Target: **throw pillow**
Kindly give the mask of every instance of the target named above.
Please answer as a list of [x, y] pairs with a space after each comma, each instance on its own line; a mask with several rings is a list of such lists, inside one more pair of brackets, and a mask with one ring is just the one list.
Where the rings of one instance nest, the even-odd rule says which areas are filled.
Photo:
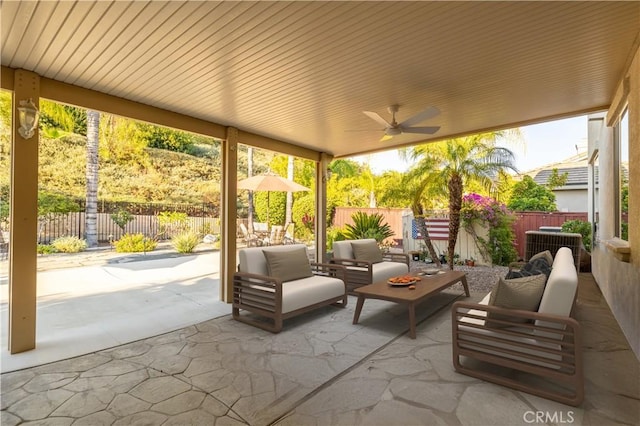
[[[544, 291], [546, 278], [543, 274], [512, 279], [500, 279], [498, 283], [491, 293], [489, 305], [501, 307], [507, 309], [511, 309], [531, 311], [537, 311]], [[525, 319], [513, 317], [506, 315], [487, 312], [487, 326], [497, 328], [505, 327], [505, 325], [490, 321], [491, 319], [506, 320], [522, 323], [528, 322]]]
[[536, 254], [529, 259], [529, 263], [539, 258], [545, 258], [549, 266], [552, 266], [554, 261], [553, 256], [549, 250], [547, 250]]
[[543, 274], [548, 279], [551, 272], [551, 266], [547, 261], [545, 257], [539, 257], [535, 259], [528, 262], [519, 270], [512, 270], [507, 273], [506, 279], [511, 279], [530, 276]]
[[275, 277], [280, 279], [284, 282], [310, 277], [313, 275], [305, 247], [288, 250], [280, 250], [276, 251], [262, 250], [267, 262], [267, 268], [269, 276]]
[[368, 261], [374, 263], [378, 263], [383, 261], [382, 253], [379, 248], [376, 241], [353, 241], [351, 244], [355, 260], [361, 260]]

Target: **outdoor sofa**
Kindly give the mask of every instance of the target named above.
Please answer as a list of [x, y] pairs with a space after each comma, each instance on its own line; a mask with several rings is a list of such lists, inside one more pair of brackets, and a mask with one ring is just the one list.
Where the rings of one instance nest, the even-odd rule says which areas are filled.
[[338, 265], [315, 263], [309, 262], [306, 246], [301, 244], [246, 248], [239, 250], [239, 261], [238, 272], [234, 273], [233, 286], [232, 316], [236, 320], [276, 333], [281, 331], [285, 319], [331, 304], [342, 307], [348, 305], [343, 267]]
[[[511, 280], [501, 279], [496, 288], [479, 303], [455, 302], [452, 308], [453, 345], [453, 365], [458, 372], [535, 395], [575, 406], [581, 405], [584, 395], [581, 327], [578, 322], [570, 316], [576, 299], [578, 277], [571, 249], [562, 246], [552, 260], [552, 267], [549, 277], [538, 275]], [[528, 377], [518, 374], [513, 375], [514, 369], [516, 373], [531, 373]], [[503, 302], [497, 303], [499, 290]], [[504, 307], [522, 305], [519, 309]], [[537, 277], [542, 277], [542, 287], [538, 286], [540, 281]], [[526, 311], [525, 304], [534, 308]], [[512, 369], [506, 372], [503, 368]]]
[[405, 253], [395, 253], [387, 252], [383, 253], [378, 247], [376, 239], [359, 239], [355, 240], [334, 241], [333, 246], [333, 256], [330, 263], [344, 266], [346, 275], [347, 290], [351, 295], [354, 289], [369, 284], [382, 281], [397, 276], [409, 273], [409, 255]]

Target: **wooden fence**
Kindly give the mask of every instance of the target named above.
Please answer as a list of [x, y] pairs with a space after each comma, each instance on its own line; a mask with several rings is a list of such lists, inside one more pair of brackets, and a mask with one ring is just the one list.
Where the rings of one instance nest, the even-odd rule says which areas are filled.
[[[122, 236], [123, 232], [111, 218], [111, 214], [124, 209], [132, 215], [133, 220], [125, 225], [125, 233], [141, 233], [149, 237], [161, 239], [169, 237], [160, 228], [157, 214], [164, 212], [175, 212], [187, 214], [187, 225], [189, 229], [204, 234], [214, 234], [220, 232], [219, 228], [218, 209], [212, 204], [207, 203], [197, 204], [132, 203], [115, 202], [98, 202], [97, 226], [98, 230], [98, 241], [105, 242], [116, 240]], [[38, 244], [47, 244], [60, 236], [76, 236], [81, 239], [85, 238], [85, 224], [84, 199], [77, 202], [80, 211], [66, 214], [44, 222], [40, 224], [38, 232]]]
[[513, 225], [515, 236], [515, 243], [519, 257], [524, 258], [526, 246], [526, 231], [538, 231], [542, 227], [561, 227], [564, 222], [572, 220], [578, 220], [587, 221], [588, 217], [587, 212], [553, 212], [549, 213], [545, 212], [515, 212], [516, 220]]
[[389, 225], [394, 234], [394, 236], [390, 239], [397, 240], [403, 238], [403, 223], [402, 219], [403, 215], [412, 213], [410, 209], [392, 208], [363, 208], [337, 207], [334, 214], [333, 225], [341, 228], [348, 224], [353, 224], [352, 215], [356, 212], [360, 211], [370, 215], [376, 213], [382, 214], [386, 223]]
[[[109, 215], [121, 208], [134, 214], [134, 220], [126, 225], [125, 230], [129, 233], [142, 233], [150, 237], [162, 237], [157, 218], [159, 212], [182, 212], [187, 214], [190, 229], [202, 233], [219, 233], [218, 209], [210, 204], [171, 204], [149, 203], [110, 203], [100, 202], [98, 218], [98, 239], [103, 242], [120, 239], [122, 232]], [[402, 245], [405, 251], [414, 250], [415, 244], [407, 243], [407, 239], [417, 240], [412, 220], [407, 221], [404, 217], [412, 216], [411, 209], [391, 208], [359, 208], [337, 207], [332, 225], [343, 228], [346, 224], [354, 224], [351, 217], [357, 210], [370, 214], [381, 213], [394, 233], [393, 240]], [[520, 257], [524, 257], [526, 240], [525, 233], [530, 230], [538, 230], [542, 227], [561, 227], [564, 222], [570, 220], [587, 220], [587, 213], [546, 212], [517, 212], [513, 227], [515, 234], [514, 244]], [[42, 244], [48, 243], [59, 236], [72, 235], [84, 238], [84, 211], [74, 213], [70, 213], [43, 224], [38, 235], [38, 242]], [[433, 212], [427, 223], [435, 241], [446, 241], [446, 233], [439, 233], [438, 229], [444, 231], [448, 228], [447, 213]], [[477, 257], [475, 252], [467, 242], [466, 236], [459, 242], [466, 247], [463, 251], [467, 257]], [[83, 204], [80, 209], [84, 210]]]
[[[533, 230], [538, 230], [542, 227], [561, 227], [564, 222], [571, 220], [578, 220], [587, 221], [587, 212], [575, 212], [571, 213], [563, 212], [515, 212], [516, 220], [513, 225], [515, 236], [514, 244], [520, 257], [525, 257], [526, 231]], [[352, 208], [338, 207], [333, 222], [333, 226], [342, 227], [348, 223], [353, 223], [350, 216], [358, 210], [368, 214], [381, 213], [395, 234], [394, 239], [403, 239], [405, 251], [414, 250], [415, 244], [411, 242], [407, 243], [407, 238], [413, 239], [412, 220], [405, 221], [403, 226], [403, 216], [412, 216], [410, 209], [386, 208], [375, 209], [369, 208]], [[473, 257], [477, 259], [477, 254], [473, 248], [467, 241], [466, 235], [459, 238], [458, 244], [462, 244], [460, 256]], [[440, 212], [429, 216], [433, 226], [444, 226], [443, 221], [447, 219], [447, 215]], [[440, 241], [442, 238], [434, 238], [434, 241]]]

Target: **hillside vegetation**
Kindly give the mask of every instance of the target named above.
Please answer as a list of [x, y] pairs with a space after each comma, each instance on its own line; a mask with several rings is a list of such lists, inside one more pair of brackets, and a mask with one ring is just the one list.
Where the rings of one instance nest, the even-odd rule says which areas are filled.
[[[99, 172], [99, 199], [115, 201], [199, 203], [204, 202], [218, 203], [220, 188], [220, 166], [216, 156], [201, 157], [154, 148], [145, 148], [144, 162], [128, 162], [101, 160]], [[85, 198], [86, 138], [78, 135], [71, 135], [56, 139], [40, 138], [39, 153], [39, 179], [40, 190], [58, 193], [80, 198]], [[0, 159], [0, 166], [5, 170], [9, 170], [9, 147], [0, 141], [3, 154]], [[8, 181], [0, 184], [8, 185]]]

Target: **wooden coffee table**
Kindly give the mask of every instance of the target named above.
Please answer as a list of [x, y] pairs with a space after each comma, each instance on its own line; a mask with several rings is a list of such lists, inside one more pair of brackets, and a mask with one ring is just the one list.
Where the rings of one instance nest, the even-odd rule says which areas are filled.
[[407, 286], [394, 286], [390, 285], [385, 281], [371, 284], [354, 289], [354, 293], [358, 296], [357, 304], [352, 323], [357, 325], [364, 302], [366, 298], [385, 300], [397, 303], [407, 304], [409, 313], [410, 338], [416, 339], [416, 324], [415, 307], [430, 297], [455, 284], [461, 282], [464, 288], [466, 296], [470, 295], [465, 273], [458, 271], [446, 271], [445, 273], [429, 276], [421, 276], [419, 281], [415, 285], [415, 289], [411, 289]]

